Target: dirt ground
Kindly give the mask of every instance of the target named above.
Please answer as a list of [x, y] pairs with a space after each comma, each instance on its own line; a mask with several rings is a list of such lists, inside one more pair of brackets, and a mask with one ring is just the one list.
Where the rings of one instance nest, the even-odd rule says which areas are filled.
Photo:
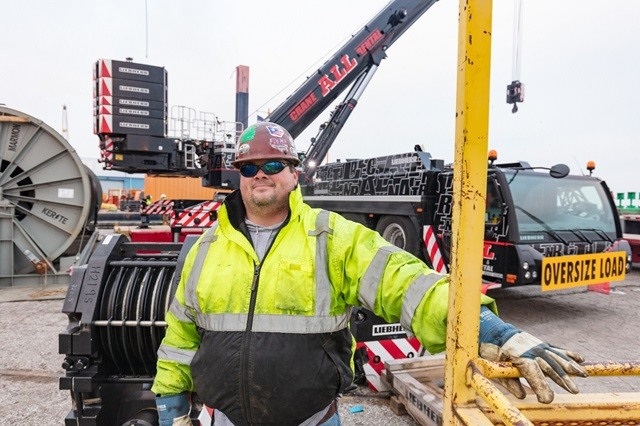
[[[589, 361], [639, 361], [638, 338], [640, 319], [637, 312], [640, 305], [640, 272], [636, 268], [622, 283], [613, 283], [609, 295], [581, 289], [542, 294], [538, 288], [529, 287], [495, 291], [489, 295], [496, 298], [502, 318], [548, 342], [580, 353]], [[58, 354], [58, 335], [67, 325], [67, 316], [61, 313], [62, 295], [57, 298], [38, 301], [12, 301], [0, 302], [0, 425], [60, 425], [71, 408], [71, 401], [67, 391], [58, 391], [58, 378], [64, 373], [61, 367], [63, 355]], [[353, 394], [343, 397], [340, 411], [344, 425], [361, 425], [410, 426], [415, 424], [409, 416], [397, 416], [389, 408], [387, 395], [374, 393], [365, 388], [361, 388]], [[574, 379], [582, 392], [640, 392], [640, 376], [618, 377]]]

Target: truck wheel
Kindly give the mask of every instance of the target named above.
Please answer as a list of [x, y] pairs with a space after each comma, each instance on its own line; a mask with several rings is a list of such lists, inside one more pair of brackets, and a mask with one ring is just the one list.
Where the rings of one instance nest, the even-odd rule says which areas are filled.
[[418, 257], [420, 253], [420, 236], [413, 225], [409, 218], [402, 216], [385, 216], [380, 219], [375, 231], [379, 232], [381, 236], [391, 243]]
[[344, 216], [343, 217], [351, 221], [367, 226], [366, 219], [366, 218], [363, 214], [351, 213], [345, 213], [340, 215]]

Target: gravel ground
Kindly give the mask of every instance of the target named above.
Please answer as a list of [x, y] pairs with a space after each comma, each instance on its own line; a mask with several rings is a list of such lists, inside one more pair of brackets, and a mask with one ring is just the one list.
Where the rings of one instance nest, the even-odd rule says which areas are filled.
[[[546, 341], [581, 353], [590, 361], [640, 361], [637, 334], [640, 324], [637, 308], [640, 304], [640, 274], [636, 268], [623, 283], [616, 283], [608, 295], [578, 289], [564, 292], [543, 293], [532, 287], [496, 291], [491, 295], [496, 298], [503, 318]], [[50, 300], [6, 301], [11, 298], [1, 297], [10, 290], [0, 288], [0, 425], [60, 425], [71, 408], [71, 401], [68, 391], [58, 391], [58, 378], [63, 375], [62, 365], [63, 355], [58, 354], [58, 334], [67, 327], [67, 316], [61, 313], [63, 291], [35, 292], [29, 296], [54, 297]], [[388, 394], [371, 392], [367, 387], [361, 387], [341, 399], [340, 410], [343, 425], [392, 426], [415, 426], [416, 424], [408, 415], [398, 416], [390, 410]], [[626, 378], [614, 377], [575, 379], [582, 392], [640, 392], [640, 376]]]
[[47, 301], [9, 302], [0, 304], [0, 344], [2, 349], [0, 353], [0, 425], [63, 425], [64, 418], [71, 407], [71, 401], [68, 392], [58, 390], [58, 379], [63, 373], [61, 366], [64, 357], [58, 353], [58, 334], [66, 327], [67, 317], [61, 313], [62, 300], [45, 300]]

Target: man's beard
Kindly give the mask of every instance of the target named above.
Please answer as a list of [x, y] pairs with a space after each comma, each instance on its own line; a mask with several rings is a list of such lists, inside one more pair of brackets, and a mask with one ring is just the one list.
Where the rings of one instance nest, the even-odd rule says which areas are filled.
[[279, 208], [278, 191], [276, 191], [275, 185], [268, 187], [268, 190], [264, 191], [256, 190], [254, 187], [250, 194], [250, 202], [256, 207], [270, 210]]
[[268, 207], [273, 206], [275, 205], [277, 201], [277, 197], [275, 193], [273, 193], [267, 196], [262, 196], [258, 195], [258, 196], [252, 194], [251, 196], [251, 200], [253, 204], [257, 207]]

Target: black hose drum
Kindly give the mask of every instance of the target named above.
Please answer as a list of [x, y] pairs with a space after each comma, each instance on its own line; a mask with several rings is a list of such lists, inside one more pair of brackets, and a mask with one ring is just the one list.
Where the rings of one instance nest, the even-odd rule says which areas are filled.
[[59, 353], [66, 355], [63, 364], [65, 376], [60, 378], [59, 389], [70, 391], [74, 406], [65, 419], [65, 425], [114, 425], [155, 424], [149, 418], [156, 419], [154, 394], [149, 391], [156, 371], [157, 350], [166, 331], [165, 314], [173, 298], [184, 260], [189, 249], [195, 242], [197, 236], [188, 237], [184, 243], [131, 243], [124, 235], [106, 235], [95, 249], [86, 265], [74, 269], [62, 310], [70, 319], [66, 330], [59, 334]]

